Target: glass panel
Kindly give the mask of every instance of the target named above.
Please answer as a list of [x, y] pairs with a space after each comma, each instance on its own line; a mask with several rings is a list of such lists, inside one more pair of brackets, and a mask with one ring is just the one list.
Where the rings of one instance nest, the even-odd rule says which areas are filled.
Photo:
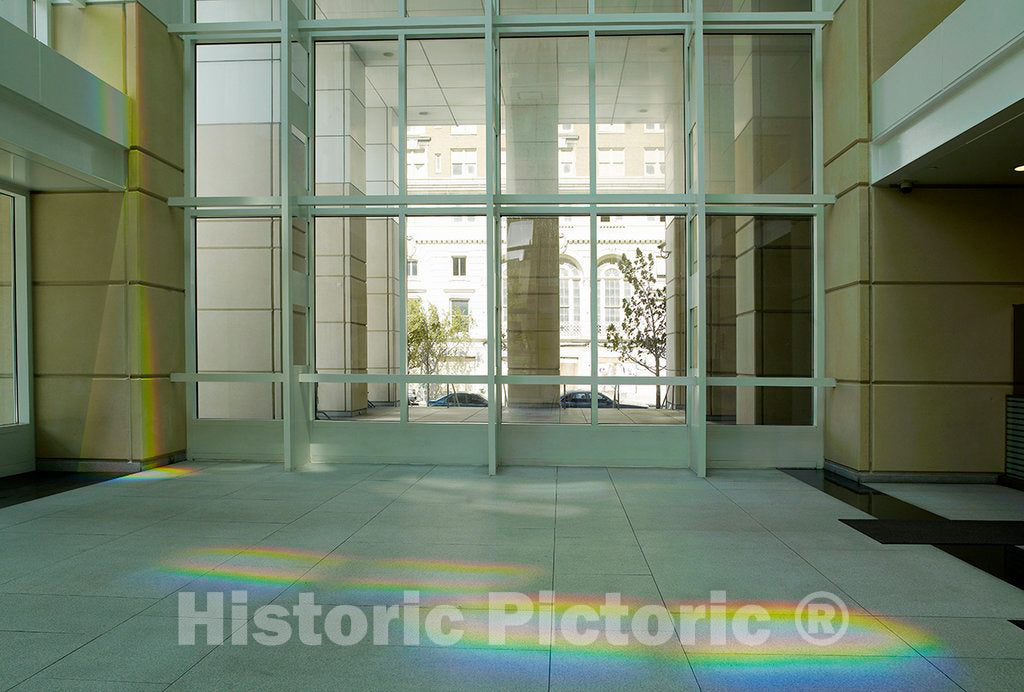
[[812, 0], [704, 0], [704, 12], [759, 12], [812, 11]]
[[[195, 222], [196, 250], [197, 368], [199, 372], [248, 373], [281, 372], [280, 325], [280, 225], [277, 219], [259, 218], [255, 219], [200, 219]], [[234, 383], [207, 383], [221, 386], [200, 387], [206, 417], [224, 418], [243, 417], [267, 417], [274, 403], [270, 386], [241, 388], [227, 385]], [[243, 390], [254, 399], [247, 402], [233, 402], [234, 395]]]
[[22, 30], [30, 33], [32, 29], [32, 18], [30, 14], [30, 5], [24, 0], [2, 0], [0, 3], [0, 20], [5, 20]]
[[503, 384], [502, 389], [502, 423], [565, 424], [588, 424], [592, 421], [590, 397], [592, 388], [588, 385], [571, 384], [559, 385], [523, 385]]
[[309, 54], [299, 42], [292, 42], [290, 46], [291, 50], [291, 71], [290, 88], [302, 106], [295, 108], [292, 114], [293, 121], [289, 139], [289, 178], [292, 195], [305, 195], [309, 193], [310, 187], [307, 162], [308, 138], [301, 129], [295, 126], [295, 122], [305, 122], [309, 106]]
[[[591, 374], [590, 333], [590, 221], [588, 217], [510, 217], [502, 219], [502, 341], [503, 372], [509, 375], [581, 376]], [[530, 409], [524, 416], [531, 421], [539, 410], [547, 410], [548, 422], [559, 422], [560, 386], [515, 384], [505, 386], [505, 405], [512, 409]]]
[[197, 384], [197, 409], [198, 417], [203, 419], [276, 420], [283, 418], [283, 387], [281, 383], [221, 382], [202, 382]]
[[598, 408], [598, 424], [642, 425], [651, 424], [685, 424], [686, 386], [635, 385], [599, 385]]
[[461, 384], [413, 383], [408, 386], [409, 406], [409, 421], [419, 423], [469, 423], [486, 424], [488, 420], [487, 384]]
[[686, 154], [684, 146], [683, 91], [684, 73], [682, 36], [601, 36], [596, 39], [596, 72], [598, 175], [597, 192], [645, 193], [670, 193], [683, 191]]
[[[417, 264], [417, 275], [407, 277], [407, 326], [408, 366], [410, 374], [485, 375], [487, 371], [486, 217], [461, 216], [457, 217], [411, 217], [407, 219], [407, 259]], [[431, 385], [430, 397], [436, 393]]]
[[812, 192], [812, 132], [811, 37], [807, 35], [728, 35], [710, 34], [705, 36], [706, 54], [706, 132], [708, 177], [707, 192], [713, 194], [791, 194]]
[[398, 17], [398, 0], [317, 0], [314, 4], [314, 18], [319, 19], [339, 19], [343, 18], [356, 19], [363, 19], [379, 17]]
[[398, 399], [399, 385], [395, 383], [374, 383], [358, 382], [356, 383], [318, 383], [316, 387], [316, 419], [327, 421], [388, 422], [398, 422], [400, 418], [400, 403]]
[[485, 3], [491, 0], [407, 0], [407, 12], [409, 17], [424, 16], [479, 16], [485, 14]]
[[280, 182], [279, 147], [280, 126], [279, 109], [280, 79], [279, 58], [280, 46], [276, 44], [242, 44], [238, 45], [196, 45], [196, 191], [199, 196], [266, 196], [279, 194]]
[[482, 39], [458, 39], [454, 40], [411, 40], [407, 42], [408, 57], [407, 118], [408, 190], [410, 194], [483, 194], [486, 190], [485, 169], [486, 165], [484, 43]]
[[[302, 295], [293, 295], [291, 312], [293, 352], [293, 365], [306, 366], [309, 361], [308, 309], [303, 291]], [[291, 265], [292, 271], [304, 277], [308, 277], [308, 236], [310, 225], [307, 219], [293, 217], [291, 223], [292, 260]]]
[[500, 0], [500, 13], [508, 15], [557, 14], [588, 14], [588, 0]]
[[813, 362], [813, 246], [813, 221], [805, 217], [736, 217], [708, 216], [707, 288], [708, 304], [708, 371], [711, 376], [811, 377]]
[[813, 387], [724, 387], [708, 387], [707, 422], [712, 423], [734, 425], [758, 425], [803, 426], [813, 425]]
[[17, 398], [15, 332], [14, 250], [14, 208], [13, 199], [6, 195], [0, 194], [0, 426], [17, 423]]
[[[316, 372], [330, 374], [367, 373], [371, 375], [397, 375], [400, 371], [398, 348], [398, 222], [395, 218], [322, 218], [316, 218], [314, 243], [315, 267], [315, 296]], [[316, 417], [320, 420], [397, 420], [398, 385], [394, 383], [322, 383], [317, 386]]]
[[[598, 227], [598, 317], [599, 323], [598, 376], [686, 376], [687, 285], [686, 274], [686, 219], [660, 216], [630, 217], [600, 217]], [[669, 386], [651, 386], [640, 389], [631, 385], [629, 392], [647, 397], [642, 403], [654, 409], [682, 406], [685, 399], [685, 388], [673, 395]]]
[[280, 0], [195, 0], [196, 22], [273, 21], [277, 21], [280, 17]]
[[588, 38], [573, 38], [507, 38], [501, 40], [500, 78], [501, 82], [502, 162], [501, 188], [504, 193], [520, 194], [589, 193], [589, 91]]
[[[399, 234], [397, 218], [335, 218], [319, 217], [315, 225], [315, 329], [316, 337], [315, 364], [317, 373], [354, 374], [397, 374], [401, 371], [398, 350], [398, 248]], [[339, 420], [360, 417], [387, 419], [397, 415], [398, 385], [394, 383], [322, 383], [318, 386], [317, 415], [318, 419]]]
[[623, 14], [646, 13], [670, 13], [683, 11], [682, 0], [596, 0], [595, 9], [597, 13], [619, 13]]
[[316, 120], [315, 130], [316, 144], [315, 187], [317, 195], [389, 195], [398, 193], [398, 41], [357, 41], [353, 42], [317, 42], [316, 47]]

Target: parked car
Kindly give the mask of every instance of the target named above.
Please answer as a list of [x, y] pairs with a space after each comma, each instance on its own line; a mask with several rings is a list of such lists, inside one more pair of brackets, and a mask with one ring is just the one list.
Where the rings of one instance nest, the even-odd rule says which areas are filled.
[[439, 398], [433, 401], [428, 402], [428, 406], [435, 407], [487, 407], [488, 403], [487, 399], [479, 394], [468, 392], [454, 392]]
[[[560, 408], [591, 408], [591, 395], [590, 391], [573, 391], [567, 393], [560, 398]], [[627, 404], [621, 403], [603, 394], [598, 393], [598, 408], [637, 409], [645, 409], [649, 407], [645, 405]]]

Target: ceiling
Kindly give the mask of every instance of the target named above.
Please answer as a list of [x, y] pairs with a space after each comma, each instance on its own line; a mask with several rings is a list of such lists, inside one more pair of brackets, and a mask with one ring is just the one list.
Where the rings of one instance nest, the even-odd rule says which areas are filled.
[[909, 181], [916, 185], [943, 186], [1024, 186], [1024, 172], [1017, 172], [1013, 169], [1024, 164], [1024, 99], [936, 149], [923, 157], [879, 181], [879, 185], [896, 185], [903, 181]]
[[[331, 19], [396, 17], [397, 13], [397, 0], [316, 0], [316, 17]], [[407, 0], [407, 12], [410, 17], [425, 16], [482, 16], [484, 12], [484, 0]], [[548, 14], [587, 14], [587, 0], [501, 0], [501, 13], [507, 15]], [[681, 8], [681, 0], [596, 0], [595, 7], [597, 13], [679, 12]], [[774, 0], [779, 9], [803, 9], [810, 4], [810, 0]], [[713, 1], [715, 7], [709, 7], [709, 11], [732, 10], [737, 4], [737, 0], [705, 0], [706, 4]], [[748, 7], [747, 0], [743, 0], [737, 5], [742, 9]], [[767, 9], [777, 9], [773, 6]]]
[[[598, 122], [666, 122], [683, 102], [683, 40], [681, 36], [605, 36], [597, 38], [596, 89]], [[436, 39], [408, 41], [407, 107], [409, 125], [464, 125], [484, 123], [486, 103], [483, 39]], [[588, 120], [589, 80], [587, 39], [583, 37], [513, 38], [501, 40], [501, 93], [503, 106], [556, 106], [560, 123], [584, 123]], [[367, 105], [398, 106], [398, 50], [396, 41], [364, 41], [351, 44], [366, 66]]]

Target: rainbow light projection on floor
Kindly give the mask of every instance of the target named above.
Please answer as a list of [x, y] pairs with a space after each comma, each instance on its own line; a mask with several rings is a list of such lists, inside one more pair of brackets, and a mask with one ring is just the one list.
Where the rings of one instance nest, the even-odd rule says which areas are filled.
[[195, 468], [177, 465], [156, 467], [136, 473], [112, 479], [107, 482], [114, 483], [124, 483], [143, 482], [172, 479], [190, 475], [198, 472], [199, 470]]
[[[669, 675], [689, 676], [691, 664], [700, 666], [728, 688], [744, 689], [769, 685], [799, 689], [813, 681], [841, 680], [842, 686], [875, 687], [884, 684], [893, 670], [892, 660], [944, 655], [938, 640], [924, 629], [898, 621], [899, 637], [877, 617], [851, 609], [847, 633], [836, 643], [822, 649], [800, 638], [794, 625], [795, 602], [752, 602], [768, 612], [771, 637], [761, 646], [751, 647], [733, 640], [721, 646], [708, 643], [706, 634], [698, 626], [696, 643], [679, 644], [679, 608], [702, 606], [703, 602], [671, 602], [666, 604], [673, 620], [675, 637], [658, 646], [644, 645], [632, 637], [626, 646], [611, 645], [603, 636], [585, 646], [568, 642], [556, 628], [549, 643], [538, 636], [542, 610], [556, 624], [572, 606], [583, 605], [596, 609], [604, 604], [605, 595], [556, 593], [554, 605], [537, 604], [529, 624], [509, 629], [504, 646], [490, 644], [488, 591], [524, 592], [538, 600], [538, 592], [550, 586], [550, 571], [524, 564], [404, 558], [376, 558], [371, 556], [269, 547], [224, 546], [189, 551], [163, 566], [167, 573], [195, 578], [182, 591], [245, 590], [273, 598], [287, 590], [314, 593], [325, 606], [343, 603], [362, 606], [402, 604], [405, 591], [420, 592], [422, 606], [446, 604], [460, 607], [465, 619], [457, 625], [464, 634], [457, 646], [477, 652], [483, 665], [488, 650], [513, 650], [522, 653], [549, 649], [560, 657], [560, 666], [577, 667], [588, 676], [650, 666], [669, 667]], [[621, 601], [633, 612], [651, 600], [624, 594]], [[724, 612], [731, 616], [742, 606], [729, 604]]]
[[[329, 589], [363, 594], [353, 601], [369, 604], [394, 601], [393, 595], [412, 589], [423, 592], [423, 602], [451, 603], [461, 594], [475, 599], [493, 590], [511, 590], [529, 585], [540, 570], [529, 566], [501, 563], [347, 556], [307, 550], [235, 547], [231, 546], [190, 551], [180, 559], [164, 566], [165, 572], [233, 586], [240, 589], [256, 586], [295, 586], [310, 590]], [[471, 607], [471, 603], [459, 598], [455, 601], [462, 607]]]

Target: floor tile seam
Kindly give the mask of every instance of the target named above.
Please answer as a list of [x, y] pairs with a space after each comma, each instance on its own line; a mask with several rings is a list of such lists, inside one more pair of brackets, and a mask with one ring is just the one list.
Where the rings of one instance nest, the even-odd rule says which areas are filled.
[[[145, 610], [132, 614], [124, 618], [112, 626], [90, 638], [79, 646], [72, 650], [67, 652], [59, 658], [34, 673], [30, 677], [38, 676], [59, 663], [69, 656], [75, 653], [129, 621], [145, 612]], [[165, 684], [162, 681], [155, 684]], [[47, 679], [45, 676], [40, 679]], [[89, 636], [87, 634], [82, 636]]]
[[823, 578], [827, 583], [833, 585], [837, 591], [842, 591], [856, 607], [862, 610], [867, 611], [862, 604], [853, 599], [852, 595], [841, 589], [839, 584], [829, 577], [786, 542], [771, 528], [756, 518], [729, 496], [724, 495], [733, 505], [766, 531], [776, 540], [780, 542], [788, 550], [800, 560]]
[[[299, 577], [283, 588], [275, 597], [275, 599], [299, 582], [303, 580], [308, 574], [326, 559], [326, 557], [336, 550], [347, 541], [355, 532], [351, 534], [339, 543], [311, 566]], [[177, 683], [180, 679], [186, 675], [203, 661], [215, 651], [216, 651], [226, 644], [223, 642], [214, 646], [185, 670], [168, 685], [168, 687], [172, 686]], [[423, 475], [401, 493], [393, 499], [365, 522], [356, 530], [356, 532], [375, 518], [403, 494], [419, 483], [426, 474]], [[293, 521], [297, 521], [324, 504], [330, 501], [329, 498]], [[246, 621], [245, 625], [255, 620], [257, 608], [254, 611], [251, 617]], [[264, 541], [274, 535], [273, 532], [271, 535], [263, 539]], [[436, 464], [430, 469], [436, 468]], [[230, 638], [229, 636], [225, 641]], [[429, 475], [430, 471], [427, 472]]]
[[[278, 528], [266, 536], [260, 539], [251, 542], [247, 541], [240, 541], [237, 543], [244, 544], [238, 550], [195, 578], [188, 581], [184, 584], [169, 593], [157, 602], [161, 601], [174, 594], [179, 593], [183, 590], [205, 578], [215, 573], [230, 561], [249, 551], [262, 545], [270, 538], [277, 533], [281, 531], [308, 514], [316, 509], [324, 503], [320, 504], [295, 519], [291, 522], [281, 524]], [[243, 524], [262, 523], [278, 523], [276, 522], [252, 522], [236, 521], [235, 523]], [[324, 558], [321, 557], [313, 566], [320, 563]], [[282, 591], [292, 586], [295, 582], [285, 587]], [[306, 570], [300, 579], [310, 571]], [[149, 607], [156, 607], [155, 603]], [[332, 550], [337, 549], [337, 545]], [[326, 499], [324, 502], [330, 501]]]
[[[77, 536], [81, 535], [96, 536], [106, 536], [109, 540], [103, 541], [94, 545], [78, 550], [71, 554], [45, 565], [46, 569], [49, 570], [58, 565], [64, 562], [80, 556], [88, 552], [101, 547], [126, 536], [134, 534], [134, 531], [128, 534], [119, 535], [105, 534], [57, 534], [42, 532], [42, 535], [68, 535]], [[0, 586], [5, 585], [35, 572], [39, 570], [33, 569], [5, 580], [0, 580]], [[33, 535], [32, 532], [20, 535]]]
[[[666, 611], [671, 612], [660, 585], [655, 578], [646, 554], [641, 544], [620, 496], [613, 477], [609, 469], [605, 467], [606, 472], [624, 513], [638, 547], [661, 602]], [[702, 689], [688, 654], [682, 644], [682, 638], [675, 619], [670, 617], [675, 635], [675, 641], [679, 643], [679, 648], [687, 662], [692, 678], [698, 690]]]

